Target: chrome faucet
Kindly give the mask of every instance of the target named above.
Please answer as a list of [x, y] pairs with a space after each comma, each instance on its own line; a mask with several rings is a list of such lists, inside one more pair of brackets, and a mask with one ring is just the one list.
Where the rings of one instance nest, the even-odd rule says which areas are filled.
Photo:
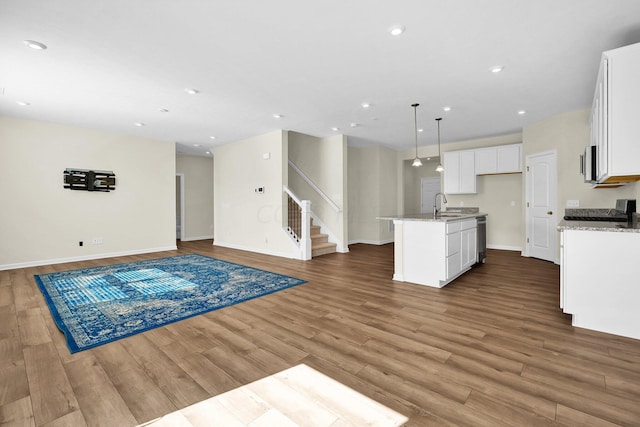
[[441, 195], [441, 203], [447, 203], [447, 201], [446, 197], [444, 193], [439, 192], [435, 194], [434, 199], [433, 210], [433, 214], [434, 218], [438, 216], [437, 215], [439, 211], [437, 208], [437, 196], [440, 195]]

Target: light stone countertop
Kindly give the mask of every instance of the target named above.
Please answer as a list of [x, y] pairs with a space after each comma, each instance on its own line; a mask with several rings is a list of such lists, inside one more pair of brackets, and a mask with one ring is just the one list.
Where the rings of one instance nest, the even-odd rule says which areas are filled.
[[487, 214], [479, 212], [471, 213], [450, 213], [444, 212], [444, 217], [440, 214], [436, 217], [432, 214], [418, 214], [396, 215], [380, 216], [375, 219], [382, 220], [391, 220], [414, 221], [443, 222], [450, 222], [480, 217], [481, 216], [487, 216]]
[[561, 220], [557, 227], [558, 231], [571, 230], [594, 231], [619, 232], [623, 232], [640, 233], [640, 223], [636, 222], [631, 224], [624, 222], [590, 221], [579, 221]]

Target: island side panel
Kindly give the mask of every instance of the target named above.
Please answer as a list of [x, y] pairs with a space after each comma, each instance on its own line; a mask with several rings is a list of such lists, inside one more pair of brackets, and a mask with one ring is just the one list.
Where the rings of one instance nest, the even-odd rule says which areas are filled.
[[442, 287], [446, 279], [445, 222], [425, 221], [405, 221], [403, 226], [402, 235], [403, 275], [404, 281], [434, 287]]
[[394, 228], [394, 271], [393, 280], [400, 281], [404, 281], [403, 268], [403, 220], [393, 220]]

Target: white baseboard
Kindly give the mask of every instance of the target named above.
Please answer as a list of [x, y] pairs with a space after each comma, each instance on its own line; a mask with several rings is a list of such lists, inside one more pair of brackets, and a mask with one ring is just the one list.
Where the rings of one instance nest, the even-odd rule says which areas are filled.
[[378, 245], [382, 245], [395, 242], [394, 241], [394, 239], [380, 240], [376, 240], [356, 239], [358, 240], [349, 241], [349, 244], [363, 244]]
[[179, 239], [182, 241], [190, 241], [205, 240], [212, 239], [215, 237], [212, 235], [208, 235], [207, 236], [203, 236], [189, 237]]
[[227, 248], [240, 250], [244, 251], [257, 253], [285, 258], [296, 259], [301, 259], [293, 253], [287, 253], [275, 251], [266, 250], [262, 249], [240, 245], [232, 244], [218, 241], [214, 239], [213, 245]]
[[489, 249], [508, 250], [511, 251], [522, 251], [522, 248], [518, 246], [498, 245], [488, 244], [487, 247]]
[[176, 245], [170, 246], [137, 250], [125, 251], [108, 253], [94, 254], [75, 257], [52, 259], [32, 261], [20, 263], [0, 265], [0, 270], [7, 270], [21, 268], [37, 267], [38, 266], [56, 264], [91, 260], [124, 256], [136, 255], [150, 253], [177, 250]]

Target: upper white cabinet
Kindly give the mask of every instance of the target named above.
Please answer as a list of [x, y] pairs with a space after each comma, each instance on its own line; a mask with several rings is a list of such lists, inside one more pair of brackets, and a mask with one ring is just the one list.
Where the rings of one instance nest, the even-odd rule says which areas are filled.
[[523, 144], [512, 144], [508, 145], [458, 151], [443, 152], [444, 180], [444, 193], [449, 194], [476, 194], [476, 175], [518, 173], [522, 172], [521, 148]]
[[514, 173], [522, 172], [521, 149], [521, 144], [512, 144], [508, 145], [482, 148], [475, 150], [475, 175]]
[[597, 146], [597, 178], [599, 183], [628, 182], [640, 180], [640, 121], [637, 114], [640, 109], [640, 43], [604, 52], [602, 56], [592, 109], [591, 124], [591, 144]]
[[443, 153], [444, 179], [444, 192], [447, 194], [471, 194], [476, 193], [475, 154], [475, 150], [465, 150], [461, 151], [452, 151]]

